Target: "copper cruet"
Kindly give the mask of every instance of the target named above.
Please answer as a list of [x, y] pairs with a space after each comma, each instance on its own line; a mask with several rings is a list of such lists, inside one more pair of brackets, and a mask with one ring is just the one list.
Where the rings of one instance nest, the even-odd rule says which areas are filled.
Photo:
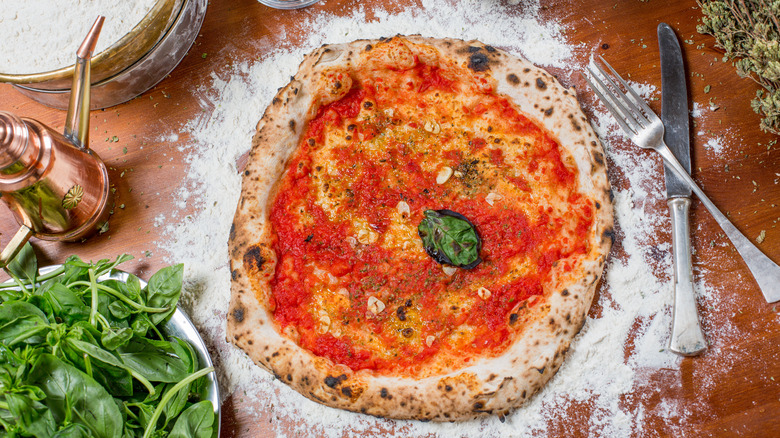
[[0, 254], [0, 267], [5, 267], [31, 236], [46, 240], [79, 240], [106, 225], [108, 217], [109, 182], [106, 166], [94, 152], [88, 149], [90, 96], [90, 63], [104, 19], [101, 15], [95, 22], [78, 50], [64, 134], [59, 133], [35, 120], [0, 111], [0, 197], [8, 206], [21, 226]]

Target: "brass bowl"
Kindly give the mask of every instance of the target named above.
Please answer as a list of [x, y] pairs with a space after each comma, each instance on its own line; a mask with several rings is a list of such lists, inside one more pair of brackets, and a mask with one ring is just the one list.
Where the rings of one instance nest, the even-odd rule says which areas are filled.
[[[108, 48], [93, 56], [91, 64], [91, 75], [92, 91], [91, 108], [96, 109], [108, 107], [130, 100], [152, 87], [166, 76], [179, 63], [191, 46], [201, 27], [205, 14], [207, 0], [158, 0], [142, 20], [128, 33]], [[28, 74], [0, 74], [0, 82], [12, 83], [21, 92], [29, 97], [46, 105], [62, 109], [67, 108], [73, 76], [74, 64], [51, 71]]]

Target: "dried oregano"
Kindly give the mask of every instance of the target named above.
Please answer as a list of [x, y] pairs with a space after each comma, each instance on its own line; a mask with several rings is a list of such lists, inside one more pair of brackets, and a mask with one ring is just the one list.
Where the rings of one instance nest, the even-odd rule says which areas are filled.
[[724, 60], [733, 60], [738, 74], [743, 77], [750, 77], [764, 88], [758, 91], [751, 104], [754, 111], [764, 117], [761, 123], [762, 130], [780, 135], [780, 0], [736, 0], [715, 1], [697, 0], [704, 15], [702, 22], [697, 29], [700, 33], [713, 35], [716, 39], [716, 46], [725, 50]]

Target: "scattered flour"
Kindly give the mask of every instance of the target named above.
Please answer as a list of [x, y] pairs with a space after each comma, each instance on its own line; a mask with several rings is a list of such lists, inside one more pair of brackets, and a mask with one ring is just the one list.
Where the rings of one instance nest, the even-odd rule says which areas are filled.
[[37, 0], [31, 1], [9, 0], [0, 0], [0, 41], [4, 42], [0, 51], [0, 72], [21, 74], [43, 72], [53, 70], [73, 64], [75, 60], [75, 53], [98, 15], [102, 15], [106, 17], [96, 48], [96, 54], [117, 41], [139, 23], [156, 2], [156, 0], [117, 1], [113, 0]]
[[[228, 307], [230, 283], [227, 240], [240, 189], [236, 160], [247, 151], [257, 122], [276, 91], [288, 81], [305, 53], [320, 45], [404, 33], [481, 40], [526, 57], [540, 65], [567, 69], [563, 75], [573, 75], [573, 47], [565, 42], [560, 25], [540, 21], [538, 2], [525, 1], [520, 8], [481, 1], [422, 0], [422, 9], [394, 14], [379, 10], [368, 23], [360, 6], [349, 16], [316, 15], [299, 25], [307, 36], [300, 47], [266, 52], [257, 60], [241, 62], [213, 75], [209, 87], [197, 91], [204, 116], [191, 121], [184, 130], [189, 134], [180, 146], [189, 158], [188, 180], [180, 189], [178, 211], [171, 212], [161, 248], [167, 251], [171, 262], [185, 262], [186, 286], [183, 303], [206, 339], [215, 361], [225, 394], [234, 394], [257, 407], [253, 414], [266, 419], [277, 435], [338, 437], [372, 435], [381, 431], [401, 436], [544, 436], [550, 429], [555, 415], [563, 415], [573, 405], [585, 403], [593, 407], [586, 424], [588, 435], [621, 437], [643, 435], [644, 420], [649, 414], [675, 419], [675, 424], [683, 424], [690, 411], [664, 396], [651, 412], [624, 402], [636, 388], [650, 385], [648, 377], [662, 369], [679, 379], [679, 357], [665, 350], [671, 319], [672, 285], [669, 240], [658, 237], [671, 228], [665, 209], [660, 159], [623, 141], [617, 126], [601, 105], [589, 109], [596, 115], [593, 124], [607, 149], [613, 186], [617, 236], [596, 305], [573, 343], [563, 366], [539, 394], [502, 421], [495, 417], [457, 424], [441, 424], [385, 420], [328, 408], [304, 398], [251, 363], [244, 353], [225, 342], [225, 311]], [[646, 98], [658, 94], [654, 87], [636, 83], [634, 87]], [[709, 285], [702, 283], [696, 285], [708, 302], [717, 300]], [[291, 420], [270, 422], [271, 417]]]

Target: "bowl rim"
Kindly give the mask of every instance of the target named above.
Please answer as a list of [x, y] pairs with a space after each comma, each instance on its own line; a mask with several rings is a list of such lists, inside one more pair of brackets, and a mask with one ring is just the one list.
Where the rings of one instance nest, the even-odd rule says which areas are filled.
[[[144, 15], [143, 19], [117, 41], [91, 57], [91, 63], [99, 63], [119, 48], [140, 34], [156, 19], [157, 15], [170, 0], [157, 0], [150, 10]], [[42, 72], [30, 73], [4, 73], [0, 72], [0, 82], [15, 84], [33, 84], [66, 77], [72, 74], [76, 61], [66, 66], [52, 70]], [[152, 50], [169, 31], [176, 21], [174, 18], [168, 24], [152, 47]], [[172, 16], [178, 17], [188, 0], [182, 0], [179, 9], [173, 12]]]

